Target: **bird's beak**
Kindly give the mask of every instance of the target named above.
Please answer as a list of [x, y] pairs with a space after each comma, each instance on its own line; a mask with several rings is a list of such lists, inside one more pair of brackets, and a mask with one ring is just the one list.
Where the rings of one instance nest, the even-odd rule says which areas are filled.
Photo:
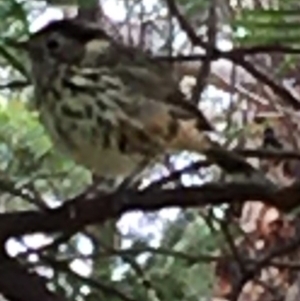
[[22, 41], [14, 41], [10, 40], [12, 41], [7, 41], [7, 45], [10, 47], [14, 48], [14, 49], [23, 51], [28, 52], [29, 50], [29, 42], [28, 40]]

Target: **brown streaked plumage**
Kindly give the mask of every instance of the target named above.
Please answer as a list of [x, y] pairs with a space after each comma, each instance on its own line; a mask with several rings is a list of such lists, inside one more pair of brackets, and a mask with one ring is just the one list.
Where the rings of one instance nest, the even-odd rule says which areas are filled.
[[170, 64], [158, 62], [142, 51], [119, 44], [106, 35], [102, 30], [74, 20], [54, 21], [34, 35], [24, 44], [29, 54], [32, 66], [32, 77], [35, 93], [35, 105], [40, 114], [41, 121], [47, 130], [55, 145], [69, 155], [78, 163], [83, 165], [99, 176], [116, 177], [129, 175], [141, 162], [153, 160], [164, 154], [178, 152], [184, 150], [194, 151], [206, 154], [210, 159], [228, 171], [253, 171], [252, 167], [243, 160], [210, 141], [205, 132], [211, 131], [212, 127], [200, 111], [186, 99], [179, 89], [179, 82]]

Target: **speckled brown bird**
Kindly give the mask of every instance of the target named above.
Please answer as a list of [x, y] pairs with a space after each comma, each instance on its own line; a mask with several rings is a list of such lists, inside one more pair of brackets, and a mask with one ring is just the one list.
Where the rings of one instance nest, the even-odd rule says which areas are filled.
[[141, 50], [125, 46], [115, 41], [100, 29], [75, 19], [53, 21], [21, 44], [28, 53], [32, 65], [31, 73], [35, 96], [34, 104], [40, 115], [40, 119], [55, 145], [79, 164], [83, 165], [96, 175], [109, 178], [129, 176], [142, 162], [153, 162], [168, 153], [175, 153], [185, 150], [203, 153], [212, 161], [228, 171], [251, 171], [252, 167], [239, 157], [222, 148], [208, 138], [206, 132], [212, 130], [212, 127], [197, 107], [187, 100], [179, 88], [179, 82], [170, 63], [159, 62]]

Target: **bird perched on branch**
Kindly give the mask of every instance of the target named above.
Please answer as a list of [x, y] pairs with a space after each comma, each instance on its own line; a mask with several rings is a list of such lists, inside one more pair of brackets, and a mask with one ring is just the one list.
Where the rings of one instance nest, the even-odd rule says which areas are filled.
[[254, 169], [240, 157], [222, 148], [208, 138], [206, 132], [213, 128], [195, 105], [188, 101], [179, 89], [179, 83], [170, 64], [156, 61], [153, 57], [137, 49], [123, 45], [115, 41], [100, 29], [73, 19], [52, 22], [19, 45], [28, 52], [32, 67], [31, 72], [35, 95], [35, 106], [40, 114], [40, 119], [56, 146], [70, 156], [73, 160], [91, 170], [95, 174], [103, 177], [128, 177], [142, 162], [150, 162], [165, 154], [184, 150], [198, 152], [204, 154], [214, 163], [229, 172], [250, 172]]

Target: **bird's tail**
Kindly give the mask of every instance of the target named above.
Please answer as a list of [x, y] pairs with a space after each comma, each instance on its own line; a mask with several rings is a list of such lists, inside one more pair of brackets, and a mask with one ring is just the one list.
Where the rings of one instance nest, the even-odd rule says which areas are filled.
[[264, 174], [249, 163], [241, 156], [231, 151], [224, 148], [218, 144], [210, 140], [210, 146], [202, 150], [202, 152], [212, 164], [215, 164], [221, 168], [226, 174], [226, 178], [232, 180], [230, 181], [246, 182], [250, 181], [262, 183], [272, 184], [269, 179], [266, 178]]
[[232, 174], [235, 173], [242, 173], [248, 176], [249, 176], [255, 172], [256, 172], [256, 169], [242, 157], [230, 151], [223, 148], [219, 145], [212, 143], [211, 147], [204, 150], [203, 149], [203, 154], [206, 155], [207, 159], [221, 168], [228, 173]]
[[258, 171], [242, 157], [239, 155], [222, 147], [220, 144], [211, 140], [207, 133], [200, 131], [197, 128], [193, 127], [192, 123], [186, 123], [182, 123], [180, 131], [178, 133], [177, 138], [173, 141], [174, 147], [178, 149], [187, 150], [204, 154], [210, 162], [217, 165], [226, 172], [232, 174], [236, 173], [250, 175]]

